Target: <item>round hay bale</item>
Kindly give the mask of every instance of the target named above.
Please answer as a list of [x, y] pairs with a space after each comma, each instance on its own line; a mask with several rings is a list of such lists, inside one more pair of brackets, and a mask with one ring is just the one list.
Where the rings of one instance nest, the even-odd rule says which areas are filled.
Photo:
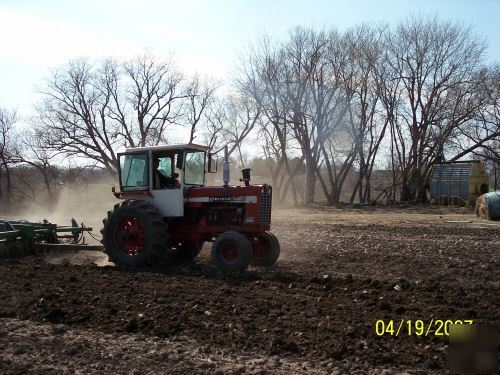
[[490, 220], [500, 220], [500, 192], [490, 192], [480, 196], [476, 201], [475, 211], [477, 216], [481, 219]]

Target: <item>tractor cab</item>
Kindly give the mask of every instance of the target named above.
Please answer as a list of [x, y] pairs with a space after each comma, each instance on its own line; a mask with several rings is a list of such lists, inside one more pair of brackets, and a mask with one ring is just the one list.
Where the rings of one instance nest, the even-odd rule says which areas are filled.
[[120, 198], [139, 198], [145, 200], [154, 200], [155, 205], [164, 217], [179, 217], [184, 215], [184, 208], [185, 190], [190, 187], [200, 187], [205, 185], [205, 172], [215, 172], [216, 164], [212, 159], [212, 154], [207, 152], [209, 147], [193, 144], [129, 148], [123, 153], [118, 154], [118, 167], [120, 186], [120, 193], [114, 193]]

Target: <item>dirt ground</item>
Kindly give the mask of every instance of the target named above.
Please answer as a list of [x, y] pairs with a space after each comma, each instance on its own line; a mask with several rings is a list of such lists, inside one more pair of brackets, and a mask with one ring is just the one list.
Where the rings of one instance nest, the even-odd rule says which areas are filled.
[[411, 374], [444, 373], [448, 368], [448, 339], [444, 336], [387, 335], [377, 336], [374, 326], [377, 320], [393, 320], [472, 319], [476, 322], [500, 323], [499, 274], [500, 222], [479, 222], [467, 210], [425, 209], [319, 209], [274, 211], [272, 230], [281, 241], [282, 251], [278, 264], [269, 269], [250, 268], [240, 275], [223, 275], [211, 265], [208, 245], [194, 264], [137, 271], [119, 269], [107, 263], [103, 257], [90, 254], [35, 256], [12, 260], [0, 260], [0, 373], [208, 373], [214, 374], [259, 373], [292, 374], [296, 373]]

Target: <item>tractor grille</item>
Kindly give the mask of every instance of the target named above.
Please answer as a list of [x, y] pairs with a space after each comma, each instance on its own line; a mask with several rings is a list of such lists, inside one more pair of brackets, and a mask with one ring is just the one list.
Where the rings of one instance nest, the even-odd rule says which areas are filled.
[[265, 186], [262, 189], [261, 199], [260, 216], [260, 220], [261, 224], [270, 224], [271, 214], [271, 187]]

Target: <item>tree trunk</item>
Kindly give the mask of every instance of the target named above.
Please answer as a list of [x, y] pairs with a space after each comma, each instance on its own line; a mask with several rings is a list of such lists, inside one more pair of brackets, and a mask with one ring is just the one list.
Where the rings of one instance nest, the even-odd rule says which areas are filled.
[[363, 183], [364, 175], [363, 177], [359, 183], [359, 203], [361, 204], [365, 203], [365, 194], [363, 192]]
[[43, 176], [45, 186], [47, 190], [48, 198], [48, 203], [51, 207], [54, 201], [53, 193], [50, 184], [50, 180], [48, 174], [49, 172], [44, 168], [40, 170]]
[[9, 196], [12, 189], [11, 178], [10, 171], [7, 165], [5, 165], [4, 168], [5, 168], [6, 182], [7, 182], [6, 187], [7, 198], [9, 199]]
[[497, 191], [498, 187], [499, 173], [500, 167], [500, 162], [499, 164], [495, 164], [494, 175], [495, 176], [494, 183], [494, 191]]
[[305, 182], [304, 199], [304, 203], [306, 206], [314, 202], [314, 198], [316, 179], [316, 164], [314, 159], [311, 154], [307, 154], [305, 159], [306, 165]]
[[3, 183], [2, 179], [3, 175], [2, 169], [0, 166], [0, 201], [3, 197], [3, 185], [2, 185]]
[[356, 195], [360, 186], [360, 179], [358, 178], [354, 187], [351, 195], [350, 198], [349, 202], [352, 204], [354, 201]]
[[400, 201], [403, 202], [409, 202], [411, 199], [411, 189], [408, 182], [408, 179], [405, 175], [402, 180], [401, 190], [400, 197]]

